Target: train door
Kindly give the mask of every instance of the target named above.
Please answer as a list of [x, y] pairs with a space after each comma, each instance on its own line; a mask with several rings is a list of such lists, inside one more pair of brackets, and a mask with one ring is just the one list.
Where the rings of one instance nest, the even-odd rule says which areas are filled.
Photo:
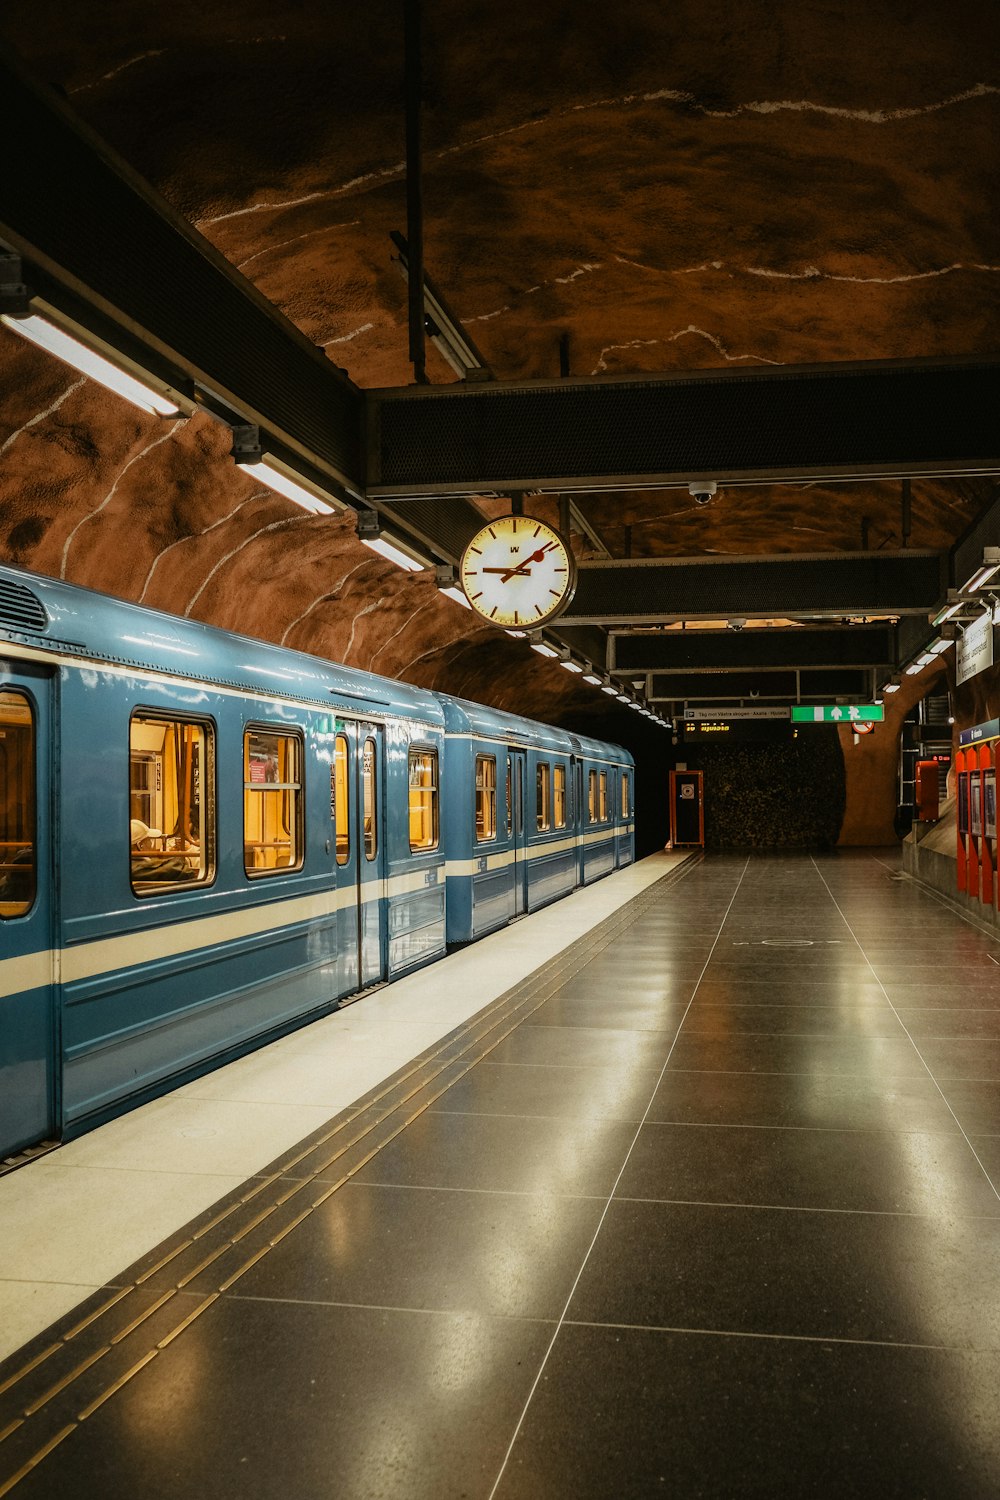
[[341, 992], [359, 991], [384, 980], [386, 972], [387, 936], [383, 795], [385, 757], [383, 728], [370, 722], [338, 719], [335, 745], [334, 800], [338, 891], [341, 895], [338, 968]]
[[577, 885], [583, 885], [585, 877], [585, 832], [587, 820], [587, 803], [584, 786], [584, 770], [582, 761], [574, 756], [572, 763], [572, 776], [574, 791], [576, 854], [577, 863], [576, 880]]
[[514, 916], [523, 915], [527, 910], [528, 861], [527, 856], [527, 836], [525, 814], [526, 755], [523, 750], [508, 751], [507, 764], [508, 802], [508, 831], [511, 839], [513, 858]]
[[39, 668], [0, 661], [0, 1159], [55, 1135], [55, 957], [51, 843], [52, 728], [51, 676]]

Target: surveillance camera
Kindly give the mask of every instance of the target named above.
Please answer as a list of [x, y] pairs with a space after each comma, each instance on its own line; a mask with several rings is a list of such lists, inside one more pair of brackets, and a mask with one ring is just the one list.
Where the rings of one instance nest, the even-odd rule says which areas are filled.
[[738, 618], [727, 620], [727, 627], [731, 630], [738, 631], [743, 630], [747, 623], [746, 619]]
[[698, 482], [690, 482], [688, 486], [689, 493], [696, 503], [701, 506], [707, 505], [715, 495], [717, 491], [717, 483], [713, 481], [700, 481]]

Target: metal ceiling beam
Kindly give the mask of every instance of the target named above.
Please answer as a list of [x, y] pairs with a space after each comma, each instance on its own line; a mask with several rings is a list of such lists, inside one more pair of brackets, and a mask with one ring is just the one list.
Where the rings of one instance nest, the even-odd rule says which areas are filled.
[[716, 702], [732, 704], [741, 700], [760, 700], [786, 703], [815, 698], [868, 697], [872, 687], [870, 671], [836, 668], [831, 670], [784, 671], [780, 672], [653, 673], [648, 676], [646, 686], [648, 699], [662, 702]]
[[263, 428], [284, 447], [357, 498], [363, 495], [363, 393], [204, 238], [179, 215], [51, 90], [33, 78], [12, 53], [0, 46], [0, 138], [17, 145], [6, 153], [0, 181], [0, 235], [22, 258], [28, 291], [43, 298], [82, 328], [169, 383], [192, 404]]
[[896, 616], [906, 614], [927, 614], [942, 594], [942, 573], [947, 560], [935, 552], [913, 550], [894, 552], [759, 556], [733, 558], [703, 557], [580, 563], [575, 597], [561, 619], [563, 623], [601, 623], [610, 626], [697, 619]]
[[774, 481], [857, 480], [909, 475], [1000, 473], [1000, 359], [971, 358], [703, 371], [657, 376], [594, 378], [368, 392], [368, 485], [371, 496], [400, 499], [416, 495], [540, 489], [551, 492], [671, 487], [702, 479], [729, 485]]
[[896, 660], [895, 630], [889, 626], [800, 627], [796, 628], [756, 628], [745, 630], [676, 630], [655, 634], [612, 634], [609, 665], [615, 672], [689, 672], [752, 669], [763, 671], [803, 668], [868, 668], [891, 664]]

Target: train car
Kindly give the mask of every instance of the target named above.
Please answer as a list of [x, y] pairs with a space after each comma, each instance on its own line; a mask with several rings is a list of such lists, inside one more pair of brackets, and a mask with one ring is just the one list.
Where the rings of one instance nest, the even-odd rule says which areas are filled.
[[634, 823], [633, 818], [634, 768], [631, 757], [622, 748], [580, 736], [576, 764], [582, 824], [579, 877], [580, 884], [586, 884], [632, 862], [634, 858]]
[[[581, 803], [571, 789], [584, 764], [625, 764], [624, 752], [449, 698], [0, 565], [0, 1157], [81, 1132], [445, 953], [448, 944], [485, 931], [572, 888], [580, 878]], [[459, 802], [495, 825], [497, 862], [472, 847], [451, 816]], [[464, 921], [457, 862], [503, 872], [495, 890], [483, 881]], [[549, 828], [530, 816], [529, 787], [540, 797], [548, 766]]]
[[[445, 714], [445, 770], [449, 791], [444, 813], [447, 860], [447, 927], [449, 944], [467, 942], [571, 892], [578, 885], [632, 859], [634, 846], [631, 812], [623, 819], [620, 786], [630, 787], [633, 772], [632, 759], [624, 750], [454, 697], [439, 694]], [[585, 791], [591, 768], [606, 792], [590, 817]], [[615, 794], [608, 794], [609, 777]]]

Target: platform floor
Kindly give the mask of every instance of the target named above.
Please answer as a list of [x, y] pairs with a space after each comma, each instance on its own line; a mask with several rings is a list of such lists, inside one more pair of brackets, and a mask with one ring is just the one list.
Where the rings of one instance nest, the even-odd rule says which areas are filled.
[[[881, 851], [821, 857], [716, 857], [673, 868], [659, 855], [411, 979], [410, 1007], [397, 1010], [393, 987], [236, 1065], [223, 1095], [217, 1073], [0, 1181], [0, 1318], [21, 1342], [48, 1285], [65, 1300], [41, 1319], [63, 1318], [0, 1366], [0, 1495], [321, 1500], [746, 1496], [889, 1496], [979, 1500], [1000, 1493], [1000, 944], [901, 874], [897, 855]], [[339, 1024], [363, 1039], [372, 1070], [354, 1103], [339, 1098], [311, 1064], [316, 1045]], [[377, 1066], [374, 1039], [384, 1028], [409, 1057]], [[124, 1255], [123, 1222], [146, 1224], [142, 1247]], [[135, 1148], [141, 1115], [152, 1121], [155, 1147]], [[95, 1211], [86, 1184], [109, 1194]]]

